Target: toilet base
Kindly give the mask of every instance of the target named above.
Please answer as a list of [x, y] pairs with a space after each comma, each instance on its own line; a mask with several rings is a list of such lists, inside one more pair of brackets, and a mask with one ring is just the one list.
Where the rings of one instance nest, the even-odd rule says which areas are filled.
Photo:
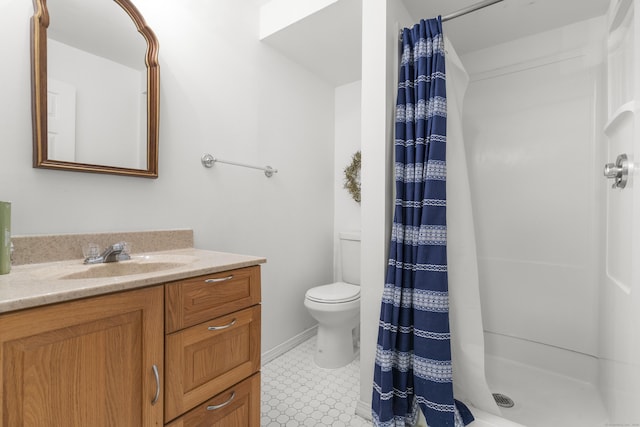
[[314, 355], [314, 361], [319, 367], [329, 369], [336, 369], [347, 365], [355, 359], [353, 332], [353, 328], [347, 328], [343, 325], [334, 328], [324, 325], [319, 325], [317, 334], [316, 351]]

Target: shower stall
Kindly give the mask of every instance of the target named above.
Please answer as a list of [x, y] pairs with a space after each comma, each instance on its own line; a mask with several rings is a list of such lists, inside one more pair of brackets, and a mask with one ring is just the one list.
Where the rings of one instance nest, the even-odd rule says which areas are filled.
[[[585, 34], [603, 34], [603, 21], [595, 19], [492, 48], [466, 58], [466, 68], [475, 76], [465, 99], [464, 125], [476, 235], [485, 345], [487, 380], [493, 392], [507, 394], [516, 404], [502, 410], [502, 414], [526, 425], [603, 426], [608, 420], [596, 386], [598, 382], [599, 289], [602, 267], [606, 193], [621, 191], [607, 188], [602, 172], [606, 139], [602, 134], [605, 87], [600, 38], [589, 39]], [[529, 56], [513, 64], [513, 57], [525, 50]], [[555, 408], [553, 418], [548, 418], [548, 412]]]
[[[464, 101], [463, 127], [476, 241], [484, 337], [485, 377], [490, 388], [504, 408], [472, 408], [479, 426], [571, 426], [640, 425], [640, 261], [640, 193], [634, 163], [640, 140], [636, 134], [638, 115], [635, 103], [640, 97], [640, 26], [637, 0], [612, 0], [603, 10], [602, 14], [459, 55], [470, 78]], [[394, 42], [399, 28], [412, 25], [419, 18], [409, 13], [414, 2], [363, 1], [362, 123], [363, 182], [362, 199], [362, 261], [361, 400], [358, 413], [368, 415], [377, 320], [386, 253], [386, 242], [391, 215], [391, 130], [397, 48]], [[491, 14], [492, 7], [513, 8], [515, 12], [527, 13], [527, 7], [535, 8], [535, 1], [508, 0], [464, 19], [467, 26]], [[372, 67], [382, 67], [386, 73], [367, 71]], [[375, 31], [384, 25], [384, 39]], [[372, 48], [384, 44], [384, 52]]]

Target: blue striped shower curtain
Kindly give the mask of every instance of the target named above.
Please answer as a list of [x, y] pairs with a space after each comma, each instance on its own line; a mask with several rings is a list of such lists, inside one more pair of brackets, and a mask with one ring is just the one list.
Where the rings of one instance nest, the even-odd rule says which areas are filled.
[[421, 408], [429, 427], [462, 426], [471, 422], [473, 417], [467, 408], [453, 397], [447, 268], [446, 181], [446, 119], [445, 54], [441, 18], [424, 20], [412, 28], [403, 30], [403, 48], [399, 79], [395, 126], [395, 156], [396, 200], [388, 266], [382, 301], [374, 374], [372, 414], [375, 426], [398, 426], [415, 425]]

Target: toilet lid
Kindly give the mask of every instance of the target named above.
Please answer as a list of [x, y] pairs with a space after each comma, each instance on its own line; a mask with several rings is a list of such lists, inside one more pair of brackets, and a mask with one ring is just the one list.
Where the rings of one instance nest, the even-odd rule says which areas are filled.
[[309, 289], [306, 293], [305, 297], [311, 301], [327, 303], [339, 303], [357, 300], [360, 296], [360, 286], [342, 282], [337, 282], [330, 284], [316, 287]]

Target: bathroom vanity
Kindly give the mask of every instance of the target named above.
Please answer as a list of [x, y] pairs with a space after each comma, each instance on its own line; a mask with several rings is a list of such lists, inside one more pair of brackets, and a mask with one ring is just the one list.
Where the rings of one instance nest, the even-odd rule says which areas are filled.
[[133, 260], [111, 265], [85, 266], [78, 260], [15, 266], [9, 275], [0, 276], [0, 376], [1, 382], [0, 426], [161, 426], [182, 427], [206, 425], [260, 426], [260, 264], [266, 261], [261, 258], [186, 248], [131, 256]]

